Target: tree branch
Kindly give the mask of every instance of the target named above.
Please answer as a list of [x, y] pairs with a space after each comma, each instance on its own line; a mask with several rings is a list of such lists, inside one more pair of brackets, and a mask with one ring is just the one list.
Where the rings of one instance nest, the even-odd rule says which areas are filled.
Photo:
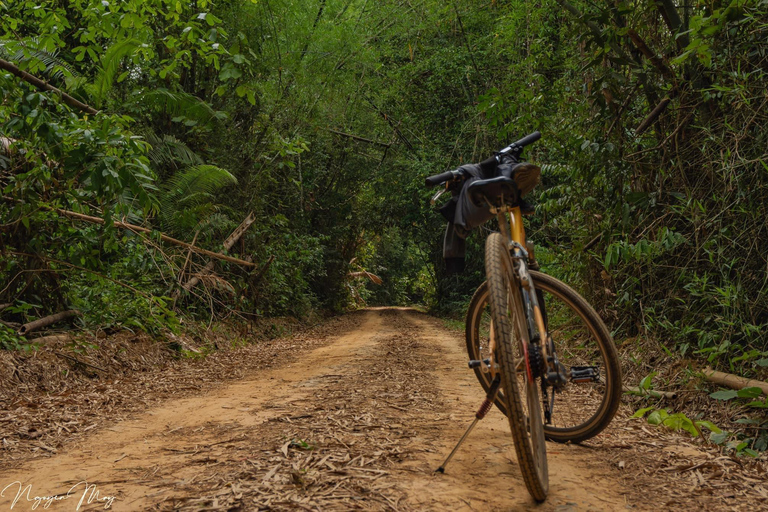
[[71, 106], [87, 113], [95, 115], [98, 111], [74, 98], [66, 93], [29, 73], [22, 70], [10, 62], [0, 59], [0, 69], [4, 69], [41, 90], [54, 92], [60, 95], [63, 102]]

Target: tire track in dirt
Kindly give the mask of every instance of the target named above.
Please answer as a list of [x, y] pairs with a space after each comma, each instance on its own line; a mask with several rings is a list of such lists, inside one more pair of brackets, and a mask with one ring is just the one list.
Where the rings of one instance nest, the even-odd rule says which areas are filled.
[[[367, 311], [357, 329], [293, 361], [216, 390], [152, 409], [133, 420], [120, 422], [47, 459], [33, 460], [21, 469], [0, 472], [0, 486], [15, 481], [33, 485], [32, 495], [62, 493], [83, 479], [97, 486], [101, 496], [115, 496], [113, 510], [350, 510], [526, 510], [535, 506], [520, 478], [506, 419], [495, 409], [478, 427], [442, 476], [432, 473], [469, 423], [484, 394], [467, 368], [461, 339], [441, 327], [439, 321], [410, 310], [389, 308]], [[616, 483], [592, 465], [588, 448], [550, 444], [550, 498], [536, 510], [615, 510], [625, 505]], [[71, 501], [53, 502], [48, 510], [74, 510], [83, 487]], [[0, 509], [16, 494], [13, 488], [0, 498]], [[92, 503], [91, 509], [104, 509], [104, 503]], [[21, 502], [13, 510], [26, 510]]]

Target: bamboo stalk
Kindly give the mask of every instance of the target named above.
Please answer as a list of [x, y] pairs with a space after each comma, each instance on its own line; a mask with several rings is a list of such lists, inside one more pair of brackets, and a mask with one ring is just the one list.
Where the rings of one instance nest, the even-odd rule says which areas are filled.
[[644, 132], [664, 111], [670, 103], [671, 99], [669, 95], [661, 100], [659, 104], [654, 108], [635, 130], [635, 135], [638, 136]]
[[673, 73], [666, 65], [658, 55], [651, 50], [635, 30], [629, 28], [627, 34], [637, 48], [659, 71], [662, 75], [668, 78], [673, 78]]
[[728, 387], [732, 389], [738, 390], [750, 387], [756, 387], [761, 389], [764, 394], [768, 395], [768, 383], [766, 382], [753, 379], [749, 379], [732, 374], [716, 371], [708, 367], [703, 370], [703, 374], [706, 380], [718, 384]]
[[[193, 246], [187, 243], [160, 233], [161, 240], [172, 244], [187, 248], [197, 253], [206, 255], [213, 258], [230, 262], [245, 266], [257, 267], [257, 264]], [[71, 218], [97, 224], [105, 224], [104, 219], [66, 210], [55, 210], [60, 214]], [[117, 227], [134, 231], [148, 234], [152, 232], [150, 229], [118, 221], [112, 223]]]
[[23, 336], [28, 334], [33, 331], [43, 328], [58, 322], [72, 317], [82, 315], [78, 310], [69, 310], [44, 317], [21, 326], [17, 332], [18, 335]]

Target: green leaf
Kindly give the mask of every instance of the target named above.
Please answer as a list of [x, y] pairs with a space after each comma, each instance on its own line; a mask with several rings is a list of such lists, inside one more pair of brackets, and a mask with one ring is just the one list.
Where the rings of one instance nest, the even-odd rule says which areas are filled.
[[722, 390], [710, 394], [709, 397], [719, 400], [730, 400], [738, 396], [738, 392], [735, 390]]
[[659, 373], [657, 372], [652, 372], [641, 380], [639, 384], [639, 388], [644, 390], [648, 390], [651, 389], [651, 382], [653, 378], [654, 377]]
[[760, 454], [754, 450], [750, 448], [744, 448], [743, 452], [750, 456], [754, 458], [756, 458], [760, 456]]
[[762, 390], [758, 387], [751, 387], [745, 388], [737, 391], [738, 398], [756, 398], [762, 396]]
[[710, 421], [703, 420], [699, 420], [694, 423], [699, 427], [704, 427], [711, 431], [712, 433], [719, 434], [723, 432], [720, 428]]
[[713, 443], [720, 445], [724, 444], [730, 436], [729, 432], [722, 431], [717, 433], [716, 432], [712, 432], [709, 437], [709, 440]]
[[668, 412], [664, 409], [660, 409], [653, 412], [649, 415], [647, 420], [649, 424], [654, 425], [658, 425], [662, 423], [668, 416]]

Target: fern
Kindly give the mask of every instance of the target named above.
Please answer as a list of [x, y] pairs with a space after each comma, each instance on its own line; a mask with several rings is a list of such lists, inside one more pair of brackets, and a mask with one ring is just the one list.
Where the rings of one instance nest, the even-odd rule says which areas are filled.
[[237, 179], [227, 170], [211, 165], [197, 165], [177, 174], [170, 179], [161, 187], [162, 191], [160, 202], [161, 223], [164, 229], [171, 232], [188, 230], [193, 228], [218, 211], [218, 207], [214, 202], [214, 193], [226, 186], [237, 184]]

